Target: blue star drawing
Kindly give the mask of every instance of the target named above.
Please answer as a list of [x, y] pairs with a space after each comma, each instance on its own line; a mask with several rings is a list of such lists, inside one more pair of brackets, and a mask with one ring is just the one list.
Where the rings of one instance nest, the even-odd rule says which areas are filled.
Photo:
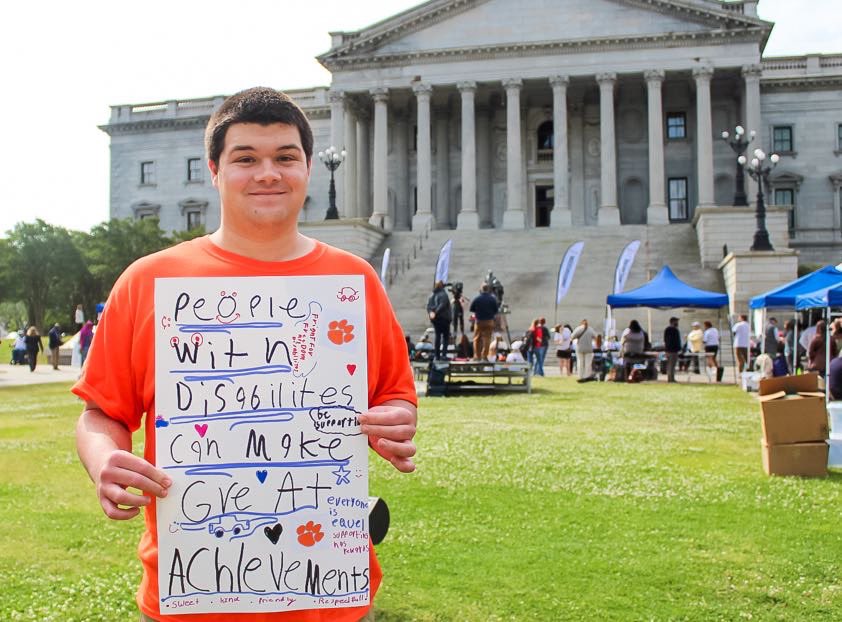
[[338, 469], [332, 472], [337, 478], [336, 485], [350, 484], [349, 476], [351, 472], [350, 470], [346, 469], [344, 465], [341, 465]]

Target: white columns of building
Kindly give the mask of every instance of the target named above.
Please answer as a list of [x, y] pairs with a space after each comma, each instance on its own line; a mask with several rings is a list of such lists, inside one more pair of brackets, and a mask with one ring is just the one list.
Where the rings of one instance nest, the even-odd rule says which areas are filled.
[[409, 160], [409, 124], [406, 110], [407, 104], [399, 105], [395, 104], [393, 129], [395, 134], [393, 147], [394, 151], [393, 155], [394, 169], [393, 177], [394, 187], [394, 212], [392, 216], [392, 226], [388, 229], [403, 230], [410, 230], [412, 213], [410, 205]]
[[387, 229], [389, 228], [388, 199], [388, 92], [384, 87], [370, 90], [374, 100], [374, 152], [373, 175], [373, 211], [369, 220], [370, 224]]
[[523, 180], [522, 175], [522, 152], [520, 94], [522, 83], [522, 79], [509, 79], [502, 82], [506, 92], [507, 136], [506, 146], [507, 161], [507, 190], [506, 207], [503, 217], [503, 229], [525, 229], [525, 213], [522, 203]]
[[477, 210], [479, 215], [480, 227], [487, 228], [494, 228], [492, 193], [491, 189], [492, 183], [491, 124], [490, 111], [486, 102], [479, 102], [476, 112], [477, 136]]
[[[756, 131], [755, 140], [748, 149], [752, 151], [757, 148], [764, 149], [764, 133], [761, 127], [760, 80], [763, 68], [759, 65], [748, 65], [742, 67], [742, 73], [745, 83], [745, 128], [747, 132]], [[749, 204], [755, 203], [758, 190], [757, 183], [747, 174], [745, 178], [747, 196]], [[746, 153], [749, 160], [753, 157], [750, 153]]]
[[412, 87], [417, 99], [417, 157], [416, 161], [417, 175], [417, 210], [412, 219], [412, 229], [418, 231], [428, 226], [432, 218], [432, 159], [430, 102], [432, 90], [431, 85], [424, 83], [416, 83]]
[[697, 122], [697, 173], [698, 207], [709, 207], [714, 206], [713, 154], [713, 138], [711, 100], [711, 91], [710, 86], [714, 71], [712, 67], [695, 67], [692, 72], [696, 84]]
[[617, 203], [615, 123], [614, 114], [614, 85], [616, 81], [616, 73], [601, 73], [596, 76], [600, 90], [600, 143], [601, 165], [601, 188], [600, 205], [598, 213], [598, 225], [619, 225], [621, 220]]
[[357, 150], [356, 143], [357, 133], [355, 116], [350, 107], [346, 106], [344, 118], [344, 143], [347, 156], [341, 167], [345, 166], [344, 175], [344, 214], [346, 218], [355, 218], [359, 217], [357, 197]]
[[367, 108], [358, 112], [357, 133], [357, 178], [358, 182], [357, 191], [357, 199], [358, 217], [367, 218], [372, 214], [371, 181], [371, 170], [370, 129], [370, 116]]
[[461, 96], [461, 210], [457, 217], [457, 229], [475, 230], [479, 228], [479, 222], [477, 210], [476, 193], [477, 172], [476, 159], [475, 102], [476, 82], [470, 81], [457, 83]]
[[647, 86], [648, 114], [648, 146], [649, 168], [649, 205], [647, 209], [647, 225], [664, 224], [669, 223], [669, 217], [665, 199], [665, 178], [663, 124], [662, 85], [666, 73], [662, 70], [651, 70], [644, 73]]
[[[330, 146], [335, 147], [337, 151], [341, 151], [346, 148], [345, 135], [345, 93], [338, 90], [336, 91], [330, 91], [328, 95], [330, 104], [331, 118]], [[335, 186], [341, 191], [338, 195], [340, 200], [337, 206], [340, 218], [348, 217], [347, 206], [344, 200], [345, 178], [344, 162], [334, 173]]]
[[553, 168], [554, 190], [554, 205], [550, 221], [551, 227], [569, 227], [572, 223], [572, 214], [569, 203], [569, 177], [567, 97], [568, 76], [554, 76], [549, 79], [553, 92]]
[[451, 229], [449, 199], [450, 178], [449, 171], [449, 151], [448, 126], [450, 115], [446, 100], [441, 107], [437, 107], [435, 114], [435, 152], [436, 174], [435, 226], [439, 229]]

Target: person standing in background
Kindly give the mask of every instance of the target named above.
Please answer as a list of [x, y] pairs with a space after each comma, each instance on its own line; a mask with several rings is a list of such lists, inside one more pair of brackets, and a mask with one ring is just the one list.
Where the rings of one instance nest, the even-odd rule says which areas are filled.
[[558, 324], [554, 329], [552, 340], [557, 350], [557, 356], [559, 361], [560, 371], [560, 375], [571, 375], [572, 345], [571, 337], [572, 329], [569, 325]]
[[584, 319], [571, 335], [571, 339], [575, 340], [575, 347], [577, 359], [577, 369], [579, 377], [578, 382], [584, 382], [593, 379], [594, 375], [592, 370], [594, 345], [593, 344], [595, 333], [589, 326], [587, 319]]
[[81, 364], [83, 367], [93, 338], [93, 324], [89, 319], [83, 326], [79, 333], [79, 341], [81, 356]]
[[54, 370], [59, 370], [59, 349], [61, 345], [61, 337], [60, 326], [57, 322], [51, 329], [48, 334], [51, 363]]
[[37, 359], [38, 353], [44, 350], [40, 334], [35, 326], [31, 326], [28, 330], [25, 339], [26, 348], [30, 370], [33, 373], [37, 364]]
[[775, 317], [770, 317], [764, 333], [764, 352], [771, 357], [777, 356], [778, 342], [779, 338], [778, 334], [777, 321]]
[[714, 327], [712, 323], [706, 320], [703, 325], [705, 329], [703, 335], [704, 349], [707, 354], [706, 361], [706, 366], [709, 376], [715, 376], [717, 382], [721, 382], [723, 370], [718, 364], [717, 356], [720, 342], [720, 337], [718, 329]]
[[487, 360], [489, 349], [494, 328], [495, 317], [499, 309], [499, 302], [492, 292], [490, 284], [483, 283], [480, 294], [472, 300], [469, 310], [475, 317], [475, 323], [473, 343], [474, 355], [474, 360]]
[[750, 342], [750, 324], [749, 326], [747, 315], [741, 314], [738, 322], [734, 324], [732, 331], [733, 335], [733, 343], [738, 366], [739, 373], [744, 372], [748, 364], [748, 353]]
[[693, 357], [693, 373], [700, 374], [699, 363], [699, 354], [704, 353], [704, 334], [701, 329], [701, 324], [698, 322], [692, 322], [692, 329], [687, 335], [687, 346]]
[[78, 304], [76, 307], [74, 317], [74, 321], [76, 325], [76, 331], [79, 332], [82, 328], [84, 324], [85, 320], [83, 308], [83, 304]]
[[670, 317], [668, 326], [664, 329], [664, 348], [666, 355], [666, 366], [668, 382], [675, 383], [675, 370], [680, 352], [682, 348], [681, 338], [678, 326], [679, 324], [679, 319], [675, 317]]
[[446, 359], [447, 355], [450, 338], [451, 308], [450, 300], [442, 281], [437, 281], [426, 305], [427, 312], [435, 331], [434, 352], [435, 359], [442, 360]]

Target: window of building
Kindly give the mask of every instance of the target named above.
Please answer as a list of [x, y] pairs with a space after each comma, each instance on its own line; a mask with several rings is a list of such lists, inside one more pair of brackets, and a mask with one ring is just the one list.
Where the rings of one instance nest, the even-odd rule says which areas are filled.
[[796, 225], [795, 216], [795, 190], [791, 188], [775, 188], [774, 193], [774, 204], [782, 206], [793, 206], [789, 213], [789, 229], [794, 230]]
[[837, 125], [837, 152], [842, 152], [842, 123], [841, 123]]
[[794, 151], [794, 139], [792, 126], [773, 126], [773, 144], [772, 151], [775, 153], [790, 153]]
[[187, 161], [187, 182], [198, 182], [202, 181], [202, 175], [201, 158], [189, 158]]
[[683, 139], [687, 138], [686, 114], [682, 112], [667, 113], [667, 139]]
[[155, 185], [155, 177], [154, 162], [150, 161], [146, 161], [140, 163], [140, 185]]
[[203, 225], [202, 211], [198, 209], [190, 209], [185, 212], [186, 220], [187, 230], [191, 230]]
[[685, 221], [689, 218], [688, 203], [688, 182], [687, 178], [669, 178], [668, 185], [669, 217], [671, 221]]

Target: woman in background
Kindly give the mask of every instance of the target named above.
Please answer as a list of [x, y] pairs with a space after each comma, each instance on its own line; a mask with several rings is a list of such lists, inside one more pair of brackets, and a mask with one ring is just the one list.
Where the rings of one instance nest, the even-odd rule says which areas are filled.
[[27, 331], [25, 339], [26, 348], [30, 370], [32, 373], [35, 369], [37, 364], [37, 358], [39, 351], [43, 352], [44, 350], [40, 335], [36, 327], [32, 325]]

